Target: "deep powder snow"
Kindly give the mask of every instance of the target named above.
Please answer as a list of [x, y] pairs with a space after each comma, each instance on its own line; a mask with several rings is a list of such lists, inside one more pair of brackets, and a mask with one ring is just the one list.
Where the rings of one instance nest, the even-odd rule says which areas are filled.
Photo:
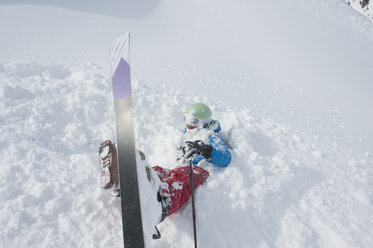
[[[371, 193], [372, 172], [369, 153], [364, 154], [343, 148], [332, 139], [293, 128], [284, 123], [251, 115], [248, 109], [219, 104], [195, 93], [185, 93], [180, 90], [136, 80], [133, 84], [136, 146], [145, 152], [150, 164], [171, 168], [176, 167], [177, 147], [183, 139], [183, 111], [189, 102], [204, 102], [212, 108], [214, 118], [220, 121], [224, 134], [232, 148], [232, 164], [225, 169], [206, 164], [202, 166], [211, 172], [208, 180], [196, 190], [198, 240], [201, 247], [370, 247], [373, 235]], [[0, 216], [0, 245], [6, 247], [122, 247], [121, 215], [119, 198], [113, 198], [98, 187], [98, 146], [102, 140], [114, 137], [112, 98], [110, 83], [105, 72], [91, 63], [76, 65], [72, 67], [43, 65], [30, 63], [8, 63], [0, 66], [1, 150], [0, 198], [2, 205]], [[192, 247], [193, 241], [191, 207], [189, 202], [185, 207], [159, 225], [163, 238], [157, 241], [151, 241], [149, 247]]]

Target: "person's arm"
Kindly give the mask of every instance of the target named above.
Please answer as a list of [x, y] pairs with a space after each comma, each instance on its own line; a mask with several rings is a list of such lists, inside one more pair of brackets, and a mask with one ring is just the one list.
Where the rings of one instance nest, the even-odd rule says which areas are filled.
[[214, 165], [221, 167], [225, 167], [229, 165], [231, 161], [231, 154], [227, 146], [224, 142], [220, 135], [216, 133], [216, 134], [213, 135], [209, 137], [210, 141], [210, 145], [212, 146], [211, 161]]

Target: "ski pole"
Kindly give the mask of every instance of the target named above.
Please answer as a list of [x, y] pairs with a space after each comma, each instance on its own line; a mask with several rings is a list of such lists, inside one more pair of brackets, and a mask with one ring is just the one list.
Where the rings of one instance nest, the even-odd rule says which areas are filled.
[[193, 166], [192, 159], [190, 159], [189, 161], [190, 171], [190, 175], [189, 173], [190, 179], [191, 188], [192, 204], [192, 208], [193, 222], [194, 240], [194, 247], [197, 248], [197, 238], [196, 221], [195, 209], [194, 192], [194, 181]]

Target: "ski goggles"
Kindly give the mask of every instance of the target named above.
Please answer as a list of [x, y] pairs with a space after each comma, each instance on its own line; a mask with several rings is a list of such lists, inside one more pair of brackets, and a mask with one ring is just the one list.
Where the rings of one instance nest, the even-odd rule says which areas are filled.
[[188, 129], [193, 129], [197, 127], [206, 128], [208, 124], [211, 120], [211, 117], [206, 117], [208, 118], [202, 119], [198, 118], [190, 114], [185, 114], [184, 117], [184, 121]]
[[188, 129], [193, 129], [200, 125], [202, 123], [200, 119], [195, 117], [192, 115], [184, 115], [184, 120], [185, 124]]

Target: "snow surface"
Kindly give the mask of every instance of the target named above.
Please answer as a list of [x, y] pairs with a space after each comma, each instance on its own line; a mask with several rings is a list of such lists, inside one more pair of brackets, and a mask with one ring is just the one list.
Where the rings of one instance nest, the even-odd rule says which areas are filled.
[[[140, 200], [141, 204], [142, 220], [142, 226], [144, 234], [144, 239], [145, 247], [151, 246], [152, 236], [156, 231], [155, 227], [160, 220], [162, 211], [162, 207], [161, 203], [157, 199], [157, 194], [160, 187], [163, 188], [168, 189], [167, 183], [162, 183], [159, 178], [155, 171], [151, 169], [151, 165], [145, 160], [142, 160], [140, 153], [137, 153], [136, 162], [137, 160], [137, 169], [139, 184]], [[150, 179], [151, 180], [147, 179], [149, 174]]]
[[[372, 158], [373, 119], [371, 114], [373, 66], [373, 27], [371, 22], [357, 13], [342, 0], [229, 1], [190, 1], [182, 3], [168, 0], [133, 3], [126, 1], [112, 1], [112, 6], [98, 1], [49, 1], [37, 0], [32, 3], [17, 1], [0, 1], [0, 145], [1, 149], [0, 176], [0, 247], [122, 247], [120, 201], [98, 188], [98, 146], [102, 140], [115, 137], [109, 62], [109, 46], [118, 34], [132, 30], [131, 59], [133, 76], [134, 110], [137, 148], [145, 152], [150, 163], [168, 168], [174, 168], [178, 145], [183, 139], [183, 110], [191, 102], [204, 102], [212, 108], [214, 118], [219, 120], [232, 149], [232, 164], [225, 169], [204, 165], [211, 172], [207, 182], [197, 189], [196, 201], [199, 247], [370, 247], [373, 242], [373, 183]], [[159, 226], [163, 239], [151, 242], [150, 247], [191, 247], [193, 243], [191, 205], [187, 205]]]

